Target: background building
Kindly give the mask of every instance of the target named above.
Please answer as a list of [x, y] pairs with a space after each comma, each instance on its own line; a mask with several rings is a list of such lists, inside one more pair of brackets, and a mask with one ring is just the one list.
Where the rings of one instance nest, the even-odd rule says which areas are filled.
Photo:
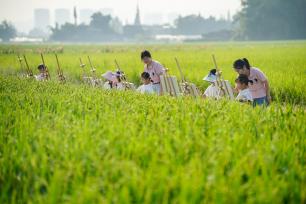
[[50, 26], [50, 11], [47, 9], [35, 9], [34, 12], [34, 28], [37, 29], [41, 30], [45, 32], [48, 31], [48, 27]]
[[89, 24], [91, 17], [95, 12], [95, 10], [91, 9], [81, 9], [79, 12], [79, 19], [80, 23], [82, 23]]
[[62, 25], [69, 22], [70, 24], [71, 20], [71, 13], [69, 9], [56, 9], [55, 12], [55, 23], [59, 24], [57, 25]]

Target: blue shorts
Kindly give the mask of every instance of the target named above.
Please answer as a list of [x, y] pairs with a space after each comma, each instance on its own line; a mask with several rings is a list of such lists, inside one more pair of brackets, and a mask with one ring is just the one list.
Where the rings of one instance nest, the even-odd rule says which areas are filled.
[[256, 105], [261, 106], [268, 106], [269, 104], [267, 97], [265, 95], [265, 97], [253, 99], [253, 107], [258, 106]]

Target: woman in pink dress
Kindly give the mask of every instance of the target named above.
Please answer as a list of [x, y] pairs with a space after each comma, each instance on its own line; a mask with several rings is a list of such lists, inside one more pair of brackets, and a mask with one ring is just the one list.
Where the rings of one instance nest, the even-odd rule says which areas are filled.
[[238, 74], [242, 74], [247, 76], [250, 81], [253, 83], [249, 83], [249, 89], [252, 95], [253, 99], [253, 106], [260, 105], [268, 105], [271, 103], [271, 99], [269, 83], [267, 78], [263, 72], [260, 69], [250, 66], [249, 61], [245, 58], [241, 59], [239, 59], [234, 62], [233, 66], [235, 70]]
[[141, 59], [144, 64], [145, 64], [144, 68], [144, 72], [146, 72], [150, 74], [150, 76], [152, 83], [154, 91], [158, 94], [160, 93], [160, 76], [164, 74], [165, 72], [165, 70], [163, 66], [158, 62], [152, 59], [151, 53], [149, 51], [145, 50], [146, 51], [141, 52]]

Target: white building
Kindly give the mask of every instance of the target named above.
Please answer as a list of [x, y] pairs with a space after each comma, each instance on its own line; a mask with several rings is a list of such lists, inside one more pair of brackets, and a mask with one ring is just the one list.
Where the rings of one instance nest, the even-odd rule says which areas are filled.
[[80, 23], [82, 23], [89, 24], [91, 19], [91, 17], [95, 12], [94, 10], [90, 9], [81, 9], [79, 12], [79, 19]]
[[50, 26], [50, 11], [47, 9], [35, 9], [34, 12], [34, 28], [44, 31], [48, 31], [48, 27]]
[[55, 12], [55, 23], [59, 24], [57, 25], [62, 25], [66, 23], [70, 23], [71, 21], [71, 14], [69, 9], [56, 9]]

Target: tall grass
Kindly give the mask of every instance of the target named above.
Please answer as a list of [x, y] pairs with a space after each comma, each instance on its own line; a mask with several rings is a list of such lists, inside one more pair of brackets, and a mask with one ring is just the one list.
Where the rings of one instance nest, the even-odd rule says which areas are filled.
[[[189, 203], [306, 203], [305, 185], [306, 181], [305, 154], [305, 107], [299, 106], [274, 104], [268, 108], [253, 108], [239, 103], [223, 101], [210, 101], [139, 95], [131, 92], [108, 92], [72, 83], [61, 85], [55, 82], [40, 83], [29, 80], [0, 76], [0, 203]], [[63, 58], [67, 61], [67, 71], [72, 73], [77, 64], [71, 54], [64, 54]], [[128, 56], [121, 55], [119, 61], [132, 63]], [[220, 58], [220, 64], [230, 63], [230, 58]], [[190, 71], [188, 77], [195, 80], [198, 75]], [[234, 75], [229, 69], [224, 69], [226, 77]], [[273, 85], [277, 84], [277, 79], [270, 76]], [[127, 71], [131, 73], [135, 71], [129, 64]], [[189, 58], [178, 52], [183, 61]], [[13, 56], [9, 55], [6, 62], [13, 61]], [[287, 83], [288, 88], [294, 85]], [[253, 63], [260, 63], [258, 59]], [[36, 56], [30, 55], [33, 60]], [[101, 59], [94, 55], [95, 59]]]
[[20, 68], [17, 58], [17, 53], [23, 53], [27, 54], [29, 63], [35, 71], [38, 64], [41, 63], [39, 53], [42, 52], [46, 53], [46, 62], [54, 79], [56, 79], [56, 63], [53, 52], [58, 52], [60, 61], [63, 69], [69, 81], [76, 83], [80, 83], [80, 78], [82, 71], [79, 65], [79, 57], [82, 57], [87, 66], [86, 68], [89, 74], [89, 64], [87, 61], [87, 55], [90, 55], [99, 75], [108, 70], [115, 70], [114, 60], [117, 59], [122, 68], [126, 73], [130, 81], [139, 84], [139, 75], [143, 70], [143, 66], [140, 60], [140, 53], [143, 49], [147, 49], [151, 51], [154, 58], [169, 68], [170, 73], [179, 77], [179, 73], [175, 65], [174, 56], [179, 59], [185, 75], [188, 80], [194, 82], [200, 87], [202, 91], [209, 85], [201, 80], [213, 66], [211, 55], [216, 54], [218, 65], [222, 69], [224, 77], [233, 83], [236, 75], [232, 68], [233, 61], [239, 58], [247, 57], [253, 66], [258, 67], [267, 75], [271, 84], [273, 98], [275, 102], [305, 105], [305, 101], [306, 97], [305, 92], [306, 83], [305, 79], [306, 73], [306, 41], [293, 41], [294, 42], [236, 43], [177, 44], [153, 45], [57, 45], [4, 45], [0, 46], [0, 73], [16, 75]]

